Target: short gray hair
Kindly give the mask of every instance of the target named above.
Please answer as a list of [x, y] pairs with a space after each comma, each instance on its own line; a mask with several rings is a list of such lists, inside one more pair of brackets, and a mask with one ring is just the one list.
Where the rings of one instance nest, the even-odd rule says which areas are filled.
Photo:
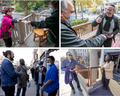
[[66, 11], [68, 7], [67, 1], [65, 0], [61, 0], [61, 10], [65, 12], [68, 12]]

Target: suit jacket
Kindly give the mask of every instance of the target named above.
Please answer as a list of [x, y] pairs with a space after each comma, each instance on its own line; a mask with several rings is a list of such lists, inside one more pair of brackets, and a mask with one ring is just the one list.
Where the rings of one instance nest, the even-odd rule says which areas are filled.
[[22, 76], [17, 78], [18, 82], [17, 87], [20, 88], [25, 88], [27, 85], [27, 68], [25, 66], [25, 70], [22, 66], [23, 65], [19, 65], [16, 69], [16, 72], [20, 72], [22, 70], [23, 71], [23, 75]]
[[61, 20], [61, 46], [64, 47], [99, 47], [104, 43], [105, 39], [105, 37], [100, 35], [96, 37], [91, 39], [83, 40], [79, 37], [77, 35], [76, 31], [72, 28], [70, 24], [68, 24], [65, 22]]
[[[99, 25], [96, 35], [97, 36], [101, 34], [102, 34], [103, 25], [103, 21], [105, 17], [105, 14], [101, 15], [102, 20], [101, 23], [97, 23], [96, 20], [98, 17], [92, 22], [92, 26], [95, 27], [98, 25]], [[115, 36], [119, 31], [119, 25], [118, 18], [114, 15], [113, 17], [115, 25], [115, 26], [112, 33], [114, 35], [113, 38], [115, 42]]]
[[[105, 68], [105, 75], [107, 79], [112, 79], [113, 77], [113, 75], [114, 63], [113, 61], [109, 61], [111, 62], [107, 63], [107, 66]], [[103, 67], [105, 63], [104, 63], [100, 66]]]

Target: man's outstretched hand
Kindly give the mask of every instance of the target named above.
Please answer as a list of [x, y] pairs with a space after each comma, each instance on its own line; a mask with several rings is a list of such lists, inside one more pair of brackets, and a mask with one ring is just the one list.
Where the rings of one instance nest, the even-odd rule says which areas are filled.
[[107, 40], [107, 36], [104, 34], [100, 34], [105, 37], [105, 40]]
[[113, 36], [113, 34], [109, 35], [107, 35], [108, 38], [112, 38]]
[[104, 35], [108, 38], [113, 38], [114, 35], [112, 34], [110, 35], [106, 34], [102, 34]]

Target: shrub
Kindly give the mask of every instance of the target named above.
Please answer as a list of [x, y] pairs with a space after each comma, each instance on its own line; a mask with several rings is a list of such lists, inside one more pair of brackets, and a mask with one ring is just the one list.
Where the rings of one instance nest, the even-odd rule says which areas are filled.
[[[82, 19], [75, 19], [74, 21], [70, 23], [71, 26], [75, 26], [76, 25], [82, 24]], [[83, 23], [86, 23], [87, 21], [88, 20], [83, 20]]]
[[23, 6], [21, 6], [17, 3], [15, 7], [15, 11], [18, 12], [23, 12], [24, 11], [22, 7]]

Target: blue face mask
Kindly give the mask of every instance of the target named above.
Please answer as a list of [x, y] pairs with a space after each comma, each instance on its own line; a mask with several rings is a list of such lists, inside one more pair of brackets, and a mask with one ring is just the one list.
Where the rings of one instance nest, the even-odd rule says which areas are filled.
[[66, 19], [68, 23], [70, 23], [74, 21], [75, 19], [75, 15], [74, 14], [70, 14], [70, 18], [68, 19]]
[[51, 64], [52, 63], [47, 63], [47, 66], [50, 66]]
[[[65, 20], [69, 23], [70, 23], [74, 21], [75, 19], [75, 15], [74, 14], [70, 14], [70, 18]], [[63, 12], [67, 13], [69, 15], [66, 11]]]
[[49, 8], [49, 10], [52, 14], [54, 12], [52, 8]]

